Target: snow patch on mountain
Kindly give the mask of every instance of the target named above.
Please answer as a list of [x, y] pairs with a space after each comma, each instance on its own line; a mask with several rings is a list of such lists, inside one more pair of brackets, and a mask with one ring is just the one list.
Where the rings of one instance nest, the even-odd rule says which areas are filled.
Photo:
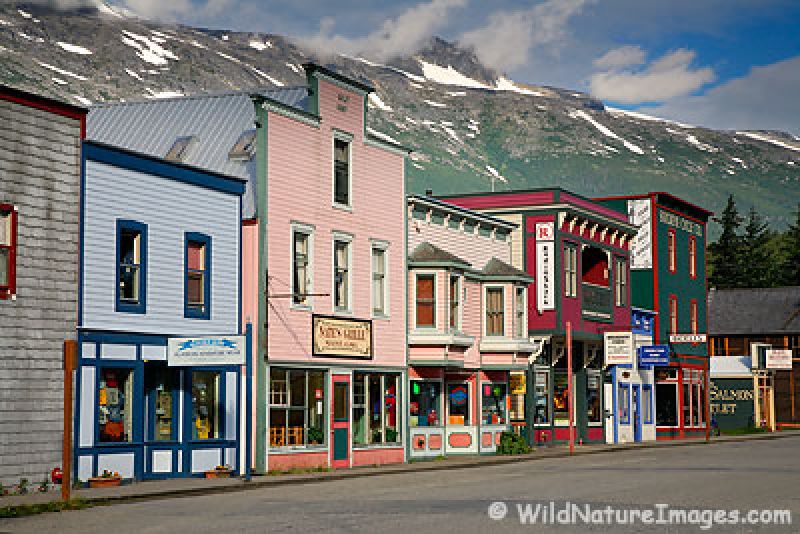
[[643, 155], [644, 151], [638, 146], [624, 139], [605, 126], [595, 120], [583, 110], [572, 110], [569, 114], [570, 117], [583, 119], [591, 124], [603, 134], [603, 135], [622, 141], [625, 147], [632, 152]]
[[486, 169], [492, 177], [502, 182], [507, 184], [508, 182], [507, 178], [506, 178], [502, 175], [493, 167], [487, 164], [485, 167]]
[[511, 80], [503, 76], [502, 76], [496, 80], [495, 88], [499, 91], [509, 91], [532, 96], [544, 96], [544, 94], [540, 92], [520, 87]]
[[389, 135], [382, 132], [376, 130], [370, 127], [367, 127], [367, 132], [376, 137], [394, 144], [401, 144], [401, 143]]
[[55, 77], [53, 77], [51, 78], [53, 82], [59, 85], [67, 85], [68, 83], [68, 82], [62, 79]]
[[38, 60], [34, 60], [36, 63], [45, 68], [66, 76], [74, 78], [85, 82], [88, 78], [59, 68], [46, 63], [42, 62]]
[[268, 41], [251, 40], [249, 43], [249, 46], [259, 51], [262, 51], [273, 47], [272, 43]]
[[773, 138], [760, 134], [753, 132], [741, 131], [737, 131], [736, 134], [741, 135], [746, 137], [764, 142], [770, 143], [777, 146], [791, 150], [796, 151], [800, 151], [800, 147], [785, 143]]
[[392, 112], [393, 108], [385, 103], [376, 93], [373, 92], [369, 94], [369, 103], [371, 106], [387, 112]]
[[704, 143], [700, 141], [693, 135], [688, 135], [686, 138], [687, 141], [694, 146], [699, 149], [708, 152], [719, 152], [720, 149], [711, 145]]
[[181, 97], [186, 96], [182, 93], [177, 91], [164, 91], [156, 92], [149, 88], [146, 88], [146, 91], [150, 94], [145, 96], [148, 98], [153, 98], [157, 99]]
[[66, 42], [58, 41], [56, 44], [63, 49], [68, 52], [69, 52], [81, 55], [91, 55], [92, 51], [88, 49], [78, 45], [74, 45]]
[[122, 42], [136, 50], [136, 55], [142, 60], [151, 64], [160, 66], [167, 65], [169, 59], [176, 60], [180, 59], [174, 53], [159, 44], [149, 37], [131, 32], [127, 30], [123, 30]]
[[72, 95], [74, 99], [80, 103], [81, 104], [88, 107], [92, 105], [92, 101], [80, 95]]
[[448, 106], [445, 104], [434, 101], [423, 99], [423, 103], [424, 102], [431, 106], [441, 108], [445, 108]]
[[422, 60], [418, 60], [421, 66], [425, 78], [429, 80], [440, 84], [485, 89], [490, 89], [491, 87], [484, 83], [466, 76], [449, 65], [445, 68]]
[[134, 71], [130, 69], [126, 68], [125, 71], [128, 75], [140, 81], [143, 81], [139, 74]]
[[606, 111], [607, 111], [613, 115], [624, 115], [641, 120], [653, 122], [659, 122], [671, 124], [678, 126], [682, 128], [692, 129], [697, 127], [692, 125], [675, 121], [673, 120], [665, 119], [648, 115], [638, 112], [605, 106]]

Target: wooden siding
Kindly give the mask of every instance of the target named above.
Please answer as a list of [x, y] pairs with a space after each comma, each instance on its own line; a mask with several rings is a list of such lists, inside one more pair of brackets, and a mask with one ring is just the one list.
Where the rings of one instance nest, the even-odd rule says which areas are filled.
[[[239, 197], [141, 172], [87, 160], [85, 174], [84, 257], [84, 282], [82, 326], [87, 329], [170, 335], [187, 335], [233, 334], [239, 332], [239, 262], [240, 230]], [[118, 219], [134, 220], [147, 225], [147, 267], [146, 314], [115, 312], [116, 256], [116, 223]], [[211, 236], [211, 316], [209, 320], [184, 318], [184, 248], [186, 232], [198, 232]]]
[[65, 117], [0, 99], [0, 202], [18, 206], [17, 300], [0, 300], [0, 463], [0, 482], [9, 485], [24, 477], [35, 483], [56, 466], [61, 465], [62, 407], [63, 392], [62, 349], [64, 340], [76, 338], [78, 295], [80, 149], [81, 120]]

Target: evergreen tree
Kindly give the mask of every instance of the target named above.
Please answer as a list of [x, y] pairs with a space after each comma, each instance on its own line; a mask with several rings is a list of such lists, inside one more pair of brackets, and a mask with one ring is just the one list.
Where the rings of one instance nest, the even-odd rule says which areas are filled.
[[742, 267], [743, 263], [742, 252], [742, 240], [738, 233], [739, 228], [743, 220], [738, 212], [733, 195], [730, 194], [725, 208], [720, 216], [713, 219], [722, 226], [722, 232], [717, 242], [710, 245], [711, 272], [709, 278], [710, 286], [721, 289], [743, 287]]
[[799, 203], [794, 224], [790, 225], [783, 240], [785, 244], [786, 258], [783, 265], [781, 281], [783, 285], [800, 286], [800, 205]]
[[770, 257], [769, 244], [772, 236], [767, 222], [758, 213], [754, 207], [750, 208], [741, 242], [742, 252], [741, 257], [742, 261], [741, 266], [742, 283], [743, 287], [759, 288], [766, 287], [771, 287], [775, 285], [776, 272], [774, 260]]

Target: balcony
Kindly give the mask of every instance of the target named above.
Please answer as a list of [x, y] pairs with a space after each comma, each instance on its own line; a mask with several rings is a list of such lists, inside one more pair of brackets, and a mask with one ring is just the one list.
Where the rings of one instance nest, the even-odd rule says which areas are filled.
[[612, 295], [611, 288], [595, 284], [583, 282], [581, 285], [582, 293], [582, 311], [584, 318], [591, 320], [608, 321], [612, 320]]

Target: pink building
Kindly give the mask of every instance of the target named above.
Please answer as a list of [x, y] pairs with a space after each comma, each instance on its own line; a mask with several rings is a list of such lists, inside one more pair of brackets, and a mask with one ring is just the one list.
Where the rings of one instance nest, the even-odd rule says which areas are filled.
[[513, 243], [511, 238], [518, 225], [426, 197], [410, 196], [408, 200], [409, 366], [409, 448], [411, 457], [431, 457], [445, 454], [494, 452], [502, 432], [524, 424], [524, 387], [528, 358], [535, 349], [528, 339], [527, 316], [527, 292], [534, 278], [511, 266]]
[[255, 324], [255, 353], [259, 355], [255, 380], [255, 460], [257, 471], [319, 466], [346, 467], [405, 461], [404, 422], [401, 409], [406, 381], [405, 254], [405, 210], [404, 157], [407, 150], [366, 133], [367, 96], [373, 88], [317, 65], [305, 65], [309, 88], [305, 109], [287, 106], [269, 97], [253, 96], [256, 108], [256, 218], [244, 228], [244, 315]]

